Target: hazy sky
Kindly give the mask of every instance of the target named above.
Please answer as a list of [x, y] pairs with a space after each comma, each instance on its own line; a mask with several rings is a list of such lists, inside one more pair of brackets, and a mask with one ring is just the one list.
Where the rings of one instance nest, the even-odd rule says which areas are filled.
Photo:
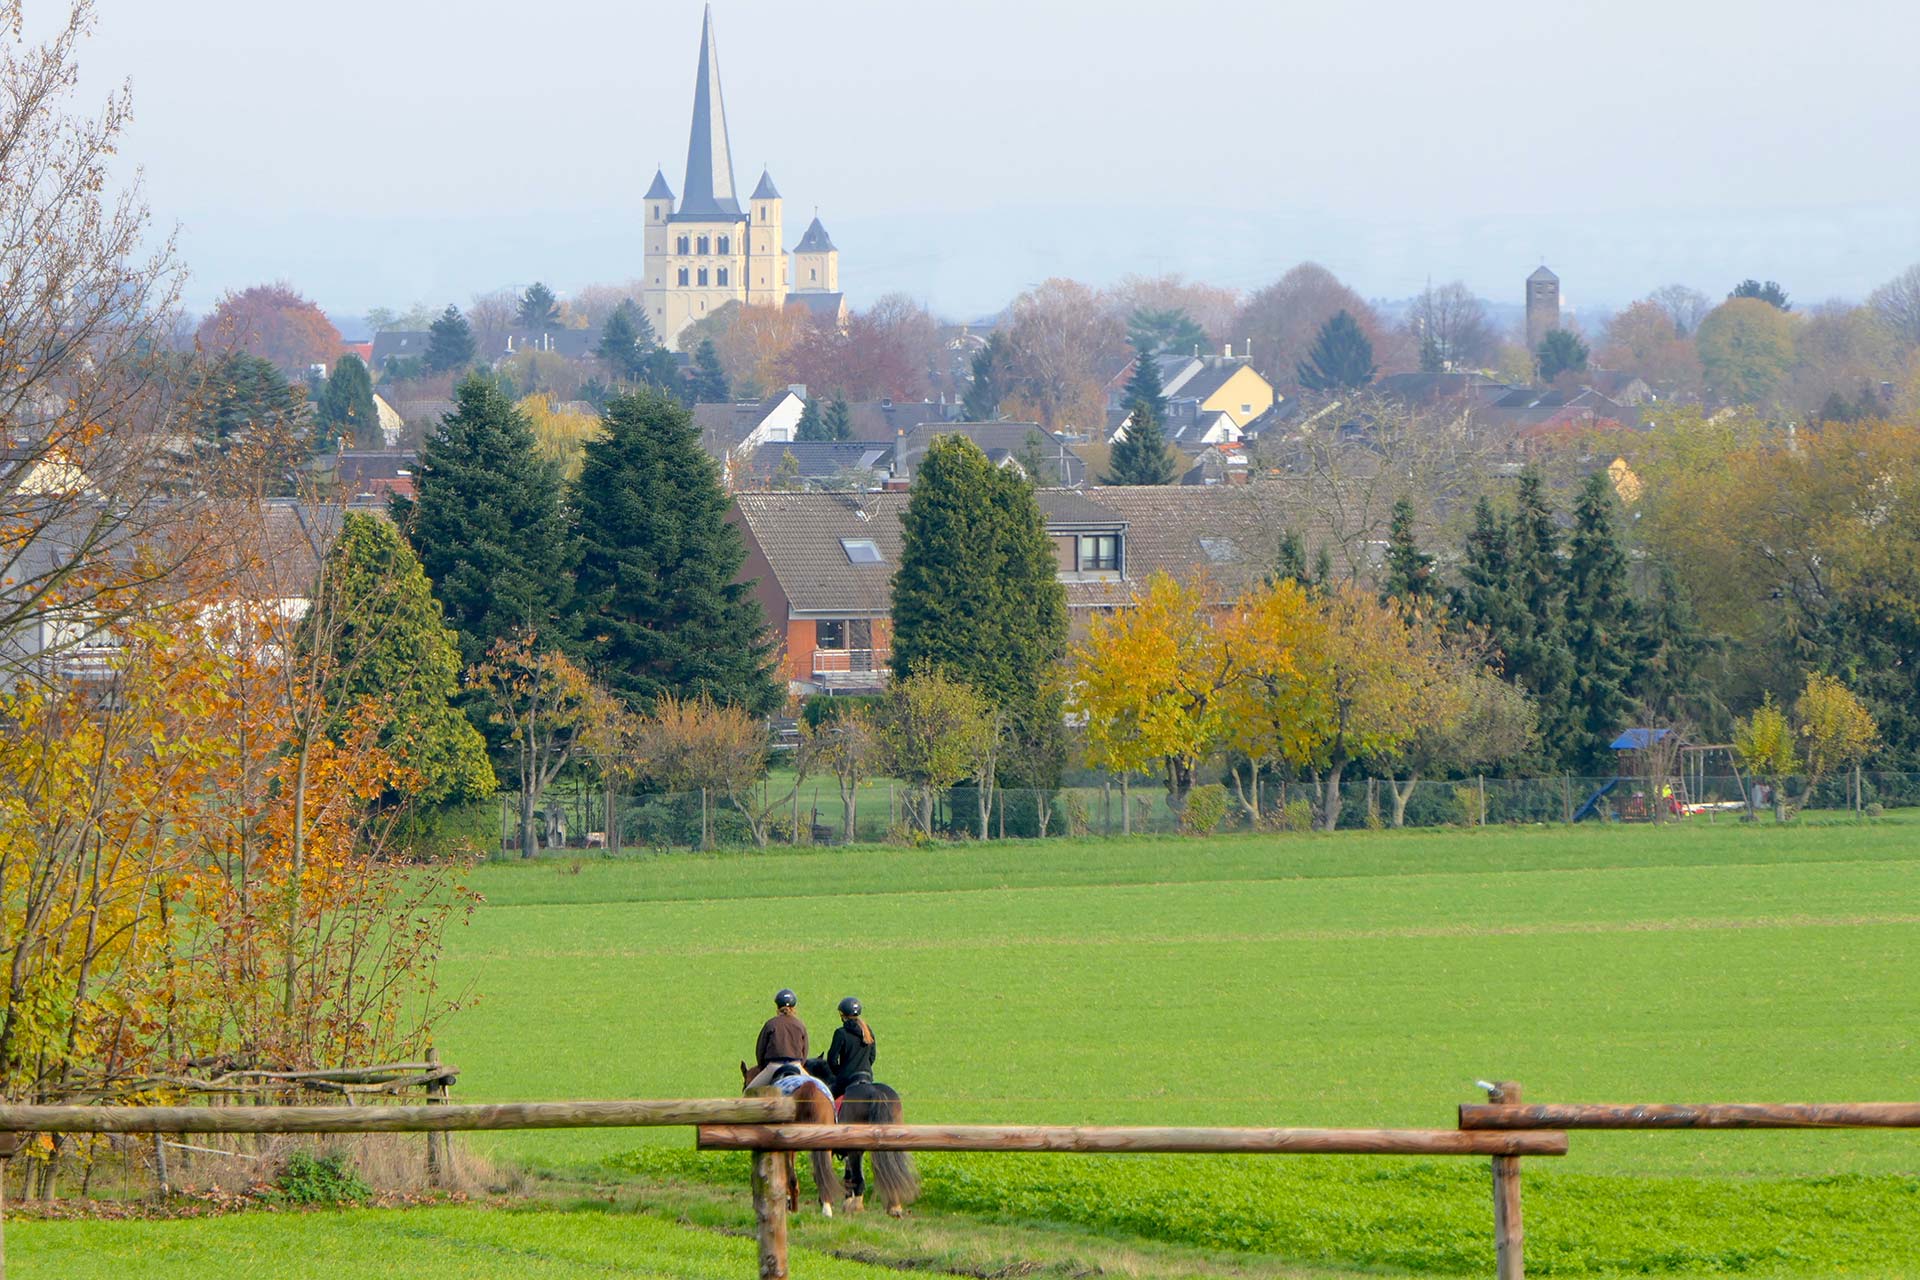
[[[1240, 288], [1258, 287], [1301, 259], [1321, 260], [1367, 295], [1394, 297], [1455, 276], [1504, 301], [1544, 257], [1575, 305], [1620, 303], [1674, 279], [1720, 294], [1745, 274], [1778, 278], [1798, 300], [1860, 294], [1920, 257], [1918, 7], [1910, 4], [1757, 0], [1490, 0], [1450, 4], [974, 0], [970, 3], [723, 0], [714, 9], [737, 181], [744, 193], [767, 162], [786, 200], [790, 244], [816, 207], [842, 251], [843, 283], [856, 305], [898, 288], [957, 318], [988, 312], [1044, 276], [1176, 271]], [[157, 221], [180, 224], [196, 307], [228, 287], [284, 277], [337, 313], [451, 300], [540, 277], [561, 290], [640, 274], [639, 198], [658, 162], [681, 190], [701, 6], [648, 0], [403, 0], [311, 6], [264, 0], [100, 0], [101, 28], [81, 57], [92, 90], [130, 76], [137, 112], [123, 156], [142, 166]], [[43, 18], [58, 0], [29, 0]]]

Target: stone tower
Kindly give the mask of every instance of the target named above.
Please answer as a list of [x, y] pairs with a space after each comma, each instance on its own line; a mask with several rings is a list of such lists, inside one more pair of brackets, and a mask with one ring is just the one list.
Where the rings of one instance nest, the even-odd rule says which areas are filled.
[[1526, 279], [1525, 315], [1528, 351], [1537, 351], [1548, 332], [1561, 327], [1559, 278], [1543, 265]]
[[793, 250], [794, 277], [792, 286], [796, 292], [838, 292], [838, 251], [820, 220], [816, 215]]
[[788, 286], [786, 257], [783, 250], [782, 198], [765, 169], [749, 200], [749, 227], [747, 235], [746, 303], [753, 306], [783, 306]]

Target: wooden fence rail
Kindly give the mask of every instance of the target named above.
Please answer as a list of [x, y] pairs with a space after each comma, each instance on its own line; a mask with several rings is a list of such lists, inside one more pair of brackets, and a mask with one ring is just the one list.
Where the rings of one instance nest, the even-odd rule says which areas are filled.
[[1460, 1129], [1471, 1131], [1740, 1129], [1901, 1128], [1920, 1128], [1920, 1103], [1783, 1104], [1461, 1104], [1458, 1121]]
[[141, 1133], [361, 1133], [667, 1126], [691, 1126], [707, 1123], [753, 1124], [791, 1122], [797, 1115], [796, 1105], [786, 1097], [647, 1101], [561, 1102], [403, 1106], [126, 1107], [0, 1105], [0, 1132]]
[[1564, 1134], [1535, 1131], [1507, 1133], [1452, 1130], [1331, 1129], [867, 1125], [850, 1126], [702, 1124], [697, 1131], [697, 1147], [706, 1150], [797, 1151], [809, 1150], [1136, 1153], [1182, 1153], [1557, 1156], [1567, 1154], [1568, 1140]]

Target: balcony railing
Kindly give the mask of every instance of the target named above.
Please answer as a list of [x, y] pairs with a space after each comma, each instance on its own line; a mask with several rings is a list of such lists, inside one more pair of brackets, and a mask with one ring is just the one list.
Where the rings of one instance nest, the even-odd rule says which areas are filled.
[[860, 678], [884, 679], [890, 667], [890, 650], [875, 648], [830, 650], [816, 649], [812, 656], [812, 672], [817, 677]]

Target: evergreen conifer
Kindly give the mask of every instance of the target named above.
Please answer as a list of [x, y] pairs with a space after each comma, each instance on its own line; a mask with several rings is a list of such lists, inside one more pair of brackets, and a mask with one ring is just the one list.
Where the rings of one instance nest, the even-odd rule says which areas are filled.
[[395, 516], [416, 552], [458, 640], [463, 665], [479, 663], [492, 643], [522, 628], [532, 628], [548, 643], [559, 639], [570, 594], [569, 544], [557, 469], [539, 455], [530, 423], [493, 381], [473, 375], [455, 389], [455, 408], [423, 445], [415, 477], [417, 497], [395, 504]]
[[720, 363], [716, 346], [711, 338], [704, 338], [696, 349], [690, 390], [694, 403], [729, 403], [731, 398], [728, 381]]
[[1536, 353], [1541, 382], [1552, 382], [1564, 373], [1585, 371], [1588, 366], [1589, 349], [1576, 334], [1564, 329], [1554, 329], [1547, 332]]
[[1147, 401], [1134, 401], [1130, 407], [1125, 437], [1112, 446], [1109, 461], [1109, 471], [1103, 483], [1114, 485], [1170, 485], [1178, 476], [1159, 416]]
[[794, 438], [798, 441], [812, 442], [826, 440], [819, 399], [815, 397], [806, 400], [801, 416], [796, 425]]
[[476, 348], [470, 325], [457, 307], [450, 303], [445, 311], [429, 326], [429, 344], [424, 359], [425, 368], [433, 374], [462, 370], [474, 362]]
[[556, 325], [559, 318], [557, 298], [549, 287], [537, 280], [522, 294], [517, 308], [516, 319], [523, 328], [540, 329]]
[[637, 711], [649, 711], [660, 694], [711, 698], [763, 715], [778, 706], [782, 691], [774, 681], [772, 653], [759, 603], [737, 576], [746, 556], [740, 532], [725, 519], [728, 504], [716, 467], [701, 447], [698, 432], [686, 407], [656, 390], [644, 389], [611, 398], [603, 417], [603, 433], [585, 444], [581, 473], [573, 488], [580, 552], [576, 578], [580, 636], [584, 652], [601, 677]]
[[1133, 369], [1125, 393], [1124, 402], [1131, 406], [1144, 402], [1151, 407], [1154, 417], [1161, 422], [1165, 421], [1167, 404], [1157, 362], [1149, 347], [1136, 343]]
[[644, 358], [634, 317], [640, 313], [629, 299], [616, 306], [603, 326], [600, 339], [594, 353], [605, 362], [616, 378], [631, 382], [640, 380]]
[[1307, 389], [1320, 392], [1335, 392], [1363, 387], [1372, 381], [1376, 368], [1371, 344], [1350, 312], [1343, 308], [1322, 325], [1305, 361], [1299, 362], [1296, 367], [1297, 380]]
[[338, 358], [318, 398], [317, 415], [331, 437], [345, 437], [361, 449], [381, 449], [385, 443], [378, 419], [371, 378], [366, 366], [356, 354], [348, 353]]
[[1414, 508], [1410, 500], [1401, 497], [1392, 508], [1386, 556], [1386, 573], [1382, 593], [1412, 608], [1424, 611], [1430, 607], [1435, 595], [1434, 558], [1422, 552], [1417, 543]]
[[1004, 338], [997, 331], [989, 336], [985, 344], [974, 356], [971, 363], [971, 382], [963, 400], [964, 419], [971, 422], [996, 422], [1001, 416], [1001, 402], [1005, 394], [1004, 382], [1007, 375], [1007, 362]]
[[830, 441], [844, 441], [853, 439], [850, 405], [843, 397], [836, 395], [827, 405], [822, 414], [821, 421], [822, 439]]
[[1611, 746], [1634, 708], [1629, 686], [1634, 674], [1637, 643], [1635, 606], [1630, 596], [1627, 561], [1614, 528], [1614, 500], [1611, 483], [1603, 471], [1589, 476], [1576, 503], [1566, 565], [1566, 643], [1571, 661], [1569, 721], [1576, 737], [1568, 745], [1572, 765], [1584, 771], [1597, 771], [1611, 763]]
[[1566, 644], [1565, 579], [1560, 554], [1560, 536], [1541, 473], [1530, 467], [1520, 477], [1509, 537], [1512, 623], [1503, 640], [1508, 677], [1526, 688], [1535, 699], [1545, 766], [1557, 768], [1571, 763], [1578, 730], [1570, 703], [1573, 661]]

